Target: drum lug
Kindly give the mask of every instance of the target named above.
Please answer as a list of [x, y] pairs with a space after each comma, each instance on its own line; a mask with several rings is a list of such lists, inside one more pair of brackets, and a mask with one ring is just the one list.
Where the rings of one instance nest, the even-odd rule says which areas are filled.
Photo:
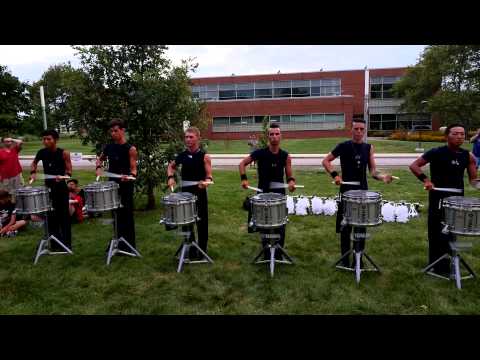
[[449, 228], [451, 227], [447, 224], [443, 222], [442, 223], [444, 226], [441, 232], [444, 234], [448, 235], [450, 232]]
[[165, 219], [163, 217], [161, 220], [160, 218], [159, 224], [164, 224], [165, 223]]

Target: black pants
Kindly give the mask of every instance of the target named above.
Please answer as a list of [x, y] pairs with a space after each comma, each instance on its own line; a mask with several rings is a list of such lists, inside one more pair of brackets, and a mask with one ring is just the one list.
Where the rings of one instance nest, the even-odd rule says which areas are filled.
[[[122, 237], [133, 247], [136, 248], [135, 234], [134, 213], [133, 214], [134, 204], [133, 198], [134, 190], [134, 184], [131, 182], [119, 182], [119, 193], [121, 200], [122, 207], [117, 210], [117, 214], [118, 234], [119, 238]], [[119, 244], [119, 249], [125, 251], [131, 251], [128, 247], [123, 244]]]
[[[346, 225], [342, 226], [341, 223], [343, 219], [343, 202], [338, 203], [338, 208], [336, 220], [336, 233], [341, 233], [340, 247], [342, 256], [348, 252], [351, 248], [351, 241], [350, 237], [352, 232], [352, 226]], [[364, 237], [354, 242], [355, 250], [358, 251], [363, 251], [365, 247], [365, 239]], [[354, 234], [362, 234], [359, 236], [366, 234], [366, 227], [355, 227]], [[342, 262], [342, 265], [346, 266], [350, 266], [349, 257], [345, 257]], [[353, 266], [355, 260], [353, 258]]]
[[[197, 228], [198, 244], [201, 249], [205, 252], [207, 252], [208, 238], [208, 204], [207, 191], [200, 189], [191, 191], [191, 187], [188, 191], [197, 196], [197, 212], [199, 219], [197, 222]], [[182, 226], [182, 231], [191, 231], [190, 240], [195, 241], [194, 224], [190, 224], [188, 225]], [[190, 256], [194, 257], [199, 256], [195, 248], [191, 248], [190, 252]]]
[[[55, 182], [57, 181], [49, 181], [45, 183], [50, 189], [50, 194], [53, 210], [47, 213], [49, 234], [54, 236], [70, 249], [72, 248], [71, 233], [71, 223], [69, 211], [69, 192], [65, 181]], [[50, 248], [54, 251], [60, 251], [65, 250], [53, 241]]]
[[[454, 235], [450, 233], [448, 234], [443, 234], [442, 231], [443, 226], [440, 222], [444, 220], [444, 211], [443, 206], [440, 210], [439, 207], [440, 203], [443, 198], [453, 195], [451, 194], [439, 194], [439, 192], [429, 191], [429, 198], [428, 221], [428, 241], [429, 245], [428, 256], [428, 263], [430, 264], [446, 253], [451, 253], [451, 250], [449, 246], [449, 242], [454, 240]], [[444, 259], [434, 266], [434, 271], [438, 273], [448, 273], [450, 269], [448, 259]]]

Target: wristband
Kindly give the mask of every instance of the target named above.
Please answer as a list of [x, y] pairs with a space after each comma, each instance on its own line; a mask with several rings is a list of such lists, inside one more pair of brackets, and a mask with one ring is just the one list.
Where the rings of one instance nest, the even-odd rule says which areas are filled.
[[102, 165], [98, 165], [97, 164], [96, 169], [103, 168], [103, 166]]
[[36, 174], [36, 171], [32, 170], [33, 171], [30, 171], [31, 176], [32, 174]]
[[246, 174], [242, 174], [240, 175], [242, 182], [244, 180], [248, 180]]
[[295, 183], [295, 178], [294, 177], [291, 177], [287, 178], [287, 183], [291, 181], [294, 181]]
[[213, 178], [209, 176], [204, 179], [210, 179], [213, 183]]
[[174, 179], [174, 176], [173, 175], [169, 175], [167, 178], [167, 181], [171, 179], [171, 178]]
[[69, 173], [66, 172], [65, 174], [70, 177], [72, 177], [72, 175], [73, 174]]
[[424, 182], [425, 179], [427, 179], [427, 177], [424, 173], [420, 173], [422, 174], [416, 176], [420, 181]]
[[338, 172], [334, 171], [333, 170], [330, 174], [332, 178], [334, 178], [338, 176], [339, 175]]

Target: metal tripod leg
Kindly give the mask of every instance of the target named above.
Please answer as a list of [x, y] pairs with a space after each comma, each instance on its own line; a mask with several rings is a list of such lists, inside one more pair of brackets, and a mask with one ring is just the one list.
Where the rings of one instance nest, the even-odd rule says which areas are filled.
[[178, 274], [179, 273], [182, 271], [182, 267], [184, 263], [186, 251], [188, 250], [189, 246], [188, 244], [184, 243], [181, 248], [181, 253], [177, 269]]
[[446, 277], [429, 271], [436, 265], [436, 264], [444, 259], [448, 258], [451, 256], [447, 253], [446, 253], [423, 269], [422, 268], [422, 272], [427, 273], [430, 275], [440, 278], [447, 279], [450, 279]]
[[355, 267], [355, 275], [357, 284], [361, 283], [360, 282], [361, 272], [361, 264], [362, 252], [355, 252], [354, 250], [355, 260], [356, 260]]
[[[280, 253], [281, 254], [286, 257], [288, 261], [283, 260], [282, 263], [287, 263], [294, 264], [294, 261], [282, 247], [277, 243], [275, 246]], [[277, 262], [279, 262], [278, 260]]]
[[194, 241], [190, 244], [193, 246], [201, 253], [208, 262], [213, 263], [214, 263], [212, 259], [201, 249], [197, 243], [197, 242]]
[[371, 264], [374, 268], [375, 269], [365, 269], [365, 271], [377, 271], [381, 273], [381, 270], [374, 262], [366, 252], [363, 252], [363, 254], [365, 257]]
[[339, 265], [338, 264], [342, 262], [342, 260], [350, 255], [353, 251], [351, 248], [350, 250], [345, 253], [345, 254], [341, 256], [341, 258], [336, 261], [332, 266], [340, 269], [349, 270], [353, 270], [352, 268]]
[[[34, 266], [38, 263], [40, 256], [45, 255], [54, 255], [69, 254], [73, 254], [73, 251], [71, 250], [58, 239], [53, 235], [49, 235], [48, 224], [48, 216], [49, 215], [45, 214], [44, 227], [44, 237], [39, 243], [36, 254], [34, 260]], [[56, 251], [54, 252], [50, 251], [50, 245], [52, 239], [66, 251]]]
[[475, 273], [470, 267], [463, 259], [460, 255], [458, 255], [460, 260], [461, 264], [465, 265], [464, 266], [471, 275], [471, 277], [475, 278], [477, 277]]
[[276, 248], [274, 246], [270, 246], [270, 273], [272, 278], [274, 276], [275, 258], [275, 252]]
[[454, 273], [456, 284], [457, 289], [461, 289], [461, 282], [460, 263], [458, 255], [452, 257], [454, 270]]

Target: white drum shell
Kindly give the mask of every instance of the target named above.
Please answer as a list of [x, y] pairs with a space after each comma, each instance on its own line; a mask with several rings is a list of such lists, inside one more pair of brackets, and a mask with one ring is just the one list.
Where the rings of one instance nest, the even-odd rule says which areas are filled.
[[168, 225], [184, 225], [192, 223], [197, 220], [197, 208], [196, 204], [197, 198], [196, 196], [190, 193], [184, 192], [178, 193], [173, 193], [163, 197], [161, 201], [164, 207], [163, 222]]
[[86, 205], [85, 205], [87, 212], [102, 212], [116, 209], [120, 206], [119, 185], [118, 183], [111, 181], [107, 181], [105, 182], [96, 182], [88, 185], [84, 187]]
[[287, 223], [288, 215], [288, 211], [286, 203], [287, 200], [285, 195], [274, 193], [265, 193], [253, 196], [251, 200], [252, 214], [252, 221], [255, 227], [262, 229], [269, 229], [281, 227]]
[[457, 235], [474, 236], [480, 235], [480, 199], [456, 196], [446, 198], [443, 200], [444, 216], [445, 222], [448, 226], [450, 232]]
[[378, 193], [365, 190], [351, 190], [346, 192], [342, 195], [343, 209], [343, 219], [346, 224], [353, 226], [376, 226], [382, 223], [381, 214], [382, 196]]
[[51, 210], [51, 202], [49, 194], [50, 190], [49, 188], [43, 186], [35, 187], [27, 187], [29, 186], [17, 189], [15, 193], [16, 197], [16, 212], [21, 215], [33, 214], [37, 214], [46, 212]]

